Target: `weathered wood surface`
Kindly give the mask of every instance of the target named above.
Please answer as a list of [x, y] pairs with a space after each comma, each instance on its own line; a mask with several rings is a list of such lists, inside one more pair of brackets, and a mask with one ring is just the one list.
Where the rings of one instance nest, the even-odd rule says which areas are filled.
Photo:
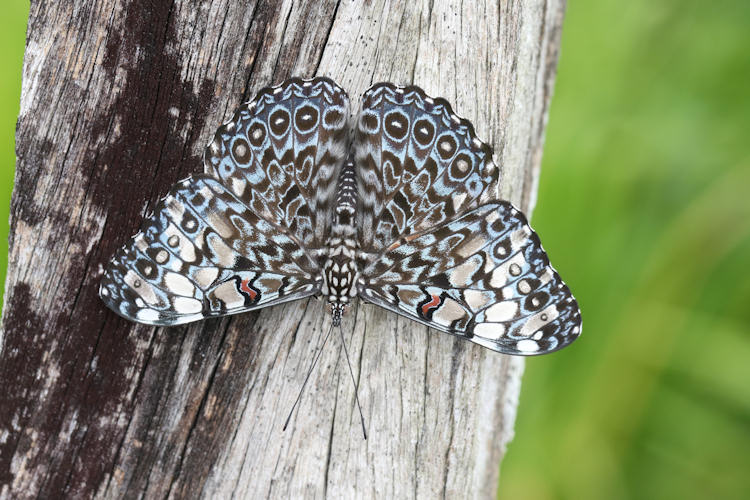
[[271, 496], [488, 497], [494, 495], [501, 456], [511, 435], [523, 363], [437, 332], [371, 306], [359, 304], [344, 321], [370, 438], [363, 441], [349, 378], [336, 337], [328, 346], [287, 432], [280, 431], [328, 320], [322, 302], [310, 300], [186, 327], [159, 329], [128, 323], [106, 309], [95, 294], [103, 263], [137, 228], [144, 213], [175, 181], [201, 169], [201, 152], [218, 125], [262, 87], [292, 76], [329, 75], [356, 97], [375, 80], [420, 84], [430, 95], [448, 97], [459, 114], [473, 121], [480, 137], [494, 146], [505, 180], [501, 194], [529, 212], [533, 204], [544, 129], [557, 58], [564, 0], [477, 2], [352, 2], [346, 1], [282, 2], [73, 0], [68, 2], [32, 1], [17, 140], [17, 174], [12, 203], [9, 266], [3, 315], [0, 371], [0, 495], [5, 498], [67, 495], [113, 497]]

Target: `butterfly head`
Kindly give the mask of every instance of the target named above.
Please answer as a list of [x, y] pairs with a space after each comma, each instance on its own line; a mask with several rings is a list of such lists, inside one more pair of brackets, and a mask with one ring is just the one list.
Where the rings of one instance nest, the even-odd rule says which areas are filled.
[[337, 328], [341, 323], [341, 318], [347, 311], [349, 304], [340, 302], [333, 302], [329, 304], [329, 309], [331, 313], [332, 317], [332, 325]]

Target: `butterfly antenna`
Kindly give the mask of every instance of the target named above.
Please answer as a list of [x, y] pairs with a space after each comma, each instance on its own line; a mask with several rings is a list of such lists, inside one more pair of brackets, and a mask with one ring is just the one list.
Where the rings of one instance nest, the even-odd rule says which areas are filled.
[[325, 337], [323, 343], [321, 347], [314, 358], [312, 363], [308, 371], [301, 387], [298, 395], [294, 403], [286, 420], [282, 430], [286, 430], [295, 408], [300, 400], [305, 387], [312, 372], [318, 361], [321, 356], [328, 339], [333, 329], [333, 323], [331, 327]]
[[358, 398], [358, 385], [355, 380], [347, 349], [342, 327], [339, 323], [339, 329], [341, 336], [342, 343], [345, 353], [352, 381], [354, 385], [355, 391], [355, 397], [361, 420], [362, 427], [364, 439], [366, 440], [367, 436], [364, 419], [359, 399]]

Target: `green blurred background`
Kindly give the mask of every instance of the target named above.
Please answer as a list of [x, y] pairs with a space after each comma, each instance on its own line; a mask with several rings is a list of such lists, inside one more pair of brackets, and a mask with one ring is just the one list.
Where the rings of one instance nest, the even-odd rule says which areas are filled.
[[[538, 203], [533, 220], [554, 262], [582, 304], [585, 335], [572, 347], [551, 356], [529, 359], [525, 375], [516, 432], [501, 469], [500, 497], [504, 499], [711, 499], [750, 498], [750, 115], [750, 2], [745, 0], [604, 2], [600, 0], [573, 0], [568, 5], [558, 79], [551, 110]], [[0, 152], [3, 161], [0, 254], [7, 257], [8, 207], [13, 181], [13, 138], [19, 98], [28, 2], [12, 0], [4, 5], [0, 34], [5, 60], [0, 87]], [[4, 283], [6, 263], [4, 258], [0, 269]]]
[[501, 468], [500, 497], [506, 499], [750, 499], [750, 88], [750, 4], [747, 0], [633, 1], [570, 0], [566, 13], [559, 70], [547, 134], [538, 202], [533, 219], [553, 262], [579, 299], [583, 317], [583, 335], [575, 345], [554, 355], [528, 360], [514, 437]]
[[5, 165], [0, 171], [0, 288], [4, 289], [7, 266], [9, 221], [9, 208], [14, 178], [15, 156], [15, 129], [19, 108], [23, 55], [24, 51], [26, 26], [29, 10], [29, 2], [25, 0], [5, 0], [0, 17], [0, 46], [2, 50], [0, 86], [0, 164]]

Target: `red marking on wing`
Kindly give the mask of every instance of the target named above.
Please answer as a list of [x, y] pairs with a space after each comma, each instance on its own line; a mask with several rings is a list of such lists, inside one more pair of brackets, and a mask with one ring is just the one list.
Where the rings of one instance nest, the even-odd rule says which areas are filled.
[[249, 284], [250, 279], [245, 279], [241, 281], [240, 288], [241, 291], [246, 294], [249, 295], [250, 299], [254, 301], [255, 300], [257, 296], [257, 292], [250, 287]]
[[433, 294], [432, 296], [432, 300], [426, 304], [422, 305], [422, 315], [426, 317], [430, 309], [434, 308], [440, 305], [440, 300], [439, 296]]

